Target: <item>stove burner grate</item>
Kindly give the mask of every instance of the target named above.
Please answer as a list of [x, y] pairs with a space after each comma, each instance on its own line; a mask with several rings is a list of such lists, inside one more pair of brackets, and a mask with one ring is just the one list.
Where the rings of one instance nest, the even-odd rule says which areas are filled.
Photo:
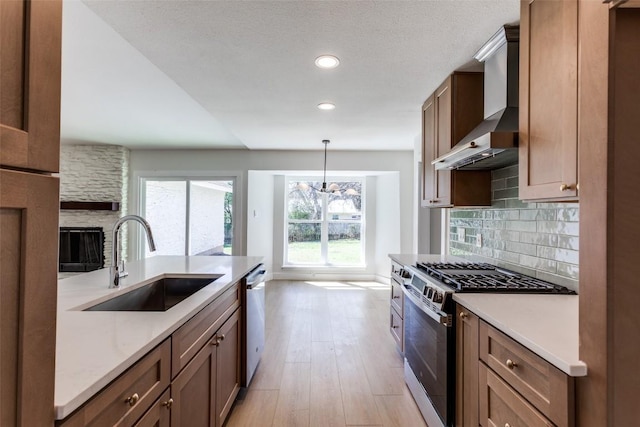
[[551, 293], [570, 294], [575, 293], [565, 287], [553, 284], [549, 282], [484, 263], [418, 263], [417, 267], [433, 277], [452, 287], [458, 292], [503, 292], [508, 293], [512, 292], [527, 293]]

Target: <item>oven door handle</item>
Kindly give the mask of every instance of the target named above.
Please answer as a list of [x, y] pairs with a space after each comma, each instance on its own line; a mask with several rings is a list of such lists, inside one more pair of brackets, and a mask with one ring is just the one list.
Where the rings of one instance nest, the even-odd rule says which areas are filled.
[[424, 303], [419, 300], [407, 290], [405, 286], [402, 286], [403, 293], [414, 305], [424, 313], [437, 322], [442, 325], [450, 328], [453, 324], [451, 315], [448, 315], [440, 311], [437, 312], [430, 309], [423, 309]]

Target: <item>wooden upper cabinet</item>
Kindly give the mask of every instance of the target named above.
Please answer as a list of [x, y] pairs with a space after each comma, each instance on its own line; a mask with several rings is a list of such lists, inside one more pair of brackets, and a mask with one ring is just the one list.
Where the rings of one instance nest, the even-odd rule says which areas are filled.
[[61, 60], [61, 44], [62, 0], [13, 0], [0, 2], [0, 165], [24, 169], [58, 173], [59, 167]]
[[429, 207], [433, 202], [436, 197], [437, 177], [439, 176], [430, 162], [436, 158], [435, 133], [435, 114], [434, 95], [431, 95], [425, 102], [422, 107], [422, 167], [423, 179], [421, 203], [421, 207]]
[[520, 198], [527, 200], [541, 199], [562, 200], [577, 200], [578, 195], [577, 100], [578, 87], [577, 72], [578, 46], [578, 6], [576, 0], [559, 1], [521, 0], [520, 45], [519, 142]]
[[453, 72], [425, 102], [422, 109], [423, 123], [423, 190], [421, 203], [422, 207], [487, 206], [491, 205], [490, 182], [490, 171], [453, 171], [443, 170], [437, 171], [431, 163], [436, 158], [446, 153], [480, 123], [483, 119], [484, 100], [483, 83], [483, 73], [473, 72]]

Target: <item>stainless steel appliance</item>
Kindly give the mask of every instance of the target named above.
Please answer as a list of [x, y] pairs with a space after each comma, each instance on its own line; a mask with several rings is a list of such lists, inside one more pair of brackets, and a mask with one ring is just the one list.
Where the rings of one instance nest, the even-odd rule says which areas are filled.
[[264, 348], [265, 338], [265, 284], [264, 280], [266, 273], [265, 266], [261, 264], [246, 277], [246, 363], [245, 382], [244, 387], [248, 387], [259, 363]]
[[474, 169], [478, 170], [499, 168], [518, 162], [518, 140], [519, 118], [518, 112], [519, 98], [519, 25], [505, 25], [474, 55], [474, 59], [484, 63], [484, 120], [449, 151], [433, 161], [434, 169]]
[[512, 292], [535, 293], [574, 293], [567, 288], [488, 264], [470, 263], [419, 263], [415, 266], [405, 267], [411, 278], [402, 280], [405, 312], [404, 323], [405, 380], [423, 416], [430, 427], [455, 425], [455, 315], [455, 306], [452, 296], [454, 292], [492, 292], [497, 293]]

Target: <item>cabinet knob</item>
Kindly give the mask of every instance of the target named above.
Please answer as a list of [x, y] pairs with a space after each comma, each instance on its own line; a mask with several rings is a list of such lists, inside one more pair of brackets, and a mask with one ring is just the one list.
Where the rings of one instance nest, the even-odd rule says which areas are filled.
[[221, 334], [219, 338], [220, 341], [223, 341], [225, 339], [225, 335], [223, 334]]
[[400, 327], [396, 325], [393, 325], [392, 327], [393, 329], [397, 329]]
[[174, 402], [172, 398], [171, 398], [164, 402], [161, 402], [161, 406], [163, 406], [167, 408], [165, 409], [170, 409], [172, 406], [173, 402]]
[[139, 400], [139, 395], [136, 393], [125, 399], [125, 402], [129, 404], [130, 406], [134, 406]]
[[505, 423], [504, 427], [511, 427], [509, 423]]
[[506, 363], [505, 361], [506, 366], [510, 369], [513, 369], [517, 367], [518, 366], [517, 363], [513, 362], [511, 359], [507, 359]]
[[397, 296], [393, 296], [392, 299], [399, 299], [400, 297], [396, 295]]
[[466, 313], [462, 311], [459, 314], [459, 318], [464, 320], [465, 319], [468, 317], [467, 313]]
[[565, 191], [572, 190], [576, 187], [574, 185], [562, 183], [560, 187], [560, 191]]
[[216, 338], [210, 342], [210, 345], [217, 346], [221, 345], [220, 344], [220, 340], [217, 338]]

